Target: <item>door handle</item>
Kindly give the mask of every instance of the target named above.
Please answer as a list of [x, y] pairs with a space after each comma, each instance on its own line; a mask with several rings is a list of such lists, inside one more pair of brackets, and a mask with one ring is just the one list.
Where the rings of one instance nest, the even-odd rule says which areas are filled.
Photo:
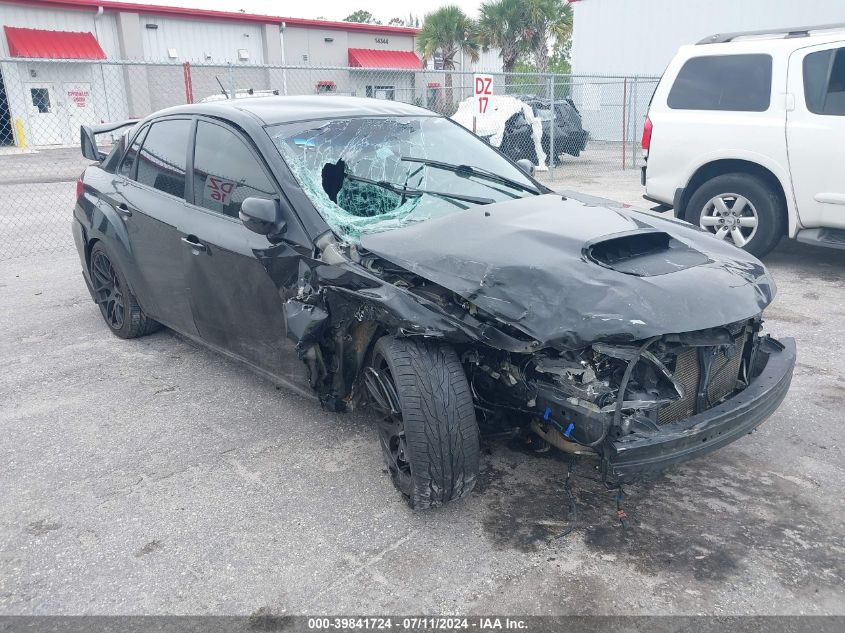
[[117, 209], [120, 215], [125, 217], [129, 217], [132, 215], [132, 211], [129, 206], [125, 203], [121, 202], [121, 203], [117, 205]]
[[207, 252], [207, 246], [199, 242], [195, 236], [188, 236], [186, 237], [182, 237], [181, 241], [188, 245], [196, 252]]

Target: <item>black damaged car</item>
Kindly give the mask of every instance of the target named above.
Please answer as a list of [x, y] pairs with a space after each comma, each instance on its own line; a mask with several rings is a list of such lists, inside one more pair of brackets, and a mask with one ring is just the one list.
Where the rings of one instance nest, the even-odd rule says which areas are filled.
[[[530, 106], [535, 116], [540, 119], [543, 131], [541, 141], [547, 164], [553, 151], [555, 155], [555, 165], [561, 164], [560, 154], [564, 153], [577, 157], [585, 150], [589, 134], [582, 126], [582, 121], [580, 113], [570, 97], [566, 97], [562, 100], [555, 101], [552, 109], [552, 101], [528, 95], [522, 95], [517, 97]], [[552, 139], [555, 145], [552, 149]]]
[[776, 294], [774, 282], [758, 259], [688, 224], [573, 194], [553, 193], [466, 129], [426, 110], [394, 102], [338, 97], [282, 97], [180, 106], [136, 122], [106, 156], [98, 150], [95, 135], [115, 131], [120, 125], [82, 128], [82, 154], [95, 161], [79, 179], [73, 229], [85, 279], [108, 327], [120, 338], [139, 337], [163, 326], [245, 363], [276, 382], [309, 389], [332, 411], [368, 406], [378, 412], [378, 437], [392, 480], [413, 508], [437, 505], [469, 494], [479, 471], [479, 433], [515, 430], [567, 452], [590, 455], [608, 483], [627, 482], [710, 452], [749, 433], [776, 410], [788, 390], [795, 360], [795, 341], [765, 335], [760, 315]]

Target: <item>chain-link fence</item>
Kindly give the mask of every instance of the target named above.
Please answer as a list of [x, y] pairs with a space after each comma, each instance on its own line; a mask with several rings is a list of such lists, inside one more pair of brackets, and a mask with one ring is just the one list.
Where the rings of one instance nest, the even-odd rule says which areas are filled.
[[526, 159], [535, 164], [537, 178], [552, 185], [573, 188], [596, 175], [635, 169], [640, 159], [639, 136], [657, 78], [491, 73], [493, 80], [483, 114], [474, 98], [474, 75], [457, 71], [410, 70], [327, 67], [141, 63], [137, 62], [12, 59], [0, 59], [0, 259], [72, 246], [69, 225], [75, 192], [75, 181], [88, 163], [79, 151], [79, 126], [141, 117], [169, 106], [251, 96], [288, 95], [344, 95], [394, 100], [415, 104], [454, 118], [514, 159]]

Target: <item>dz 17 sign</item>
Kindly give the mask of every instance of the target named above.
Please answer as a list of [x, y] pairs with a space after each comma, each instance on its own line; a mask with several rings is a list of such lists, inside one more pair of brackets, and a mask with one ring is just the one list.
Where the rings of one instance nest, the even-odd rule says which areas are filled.
[[487, 111], [489, 104], [490, 98], [493, 94], [493, 76], [485, 74], [476, 74], [474, 77], [474, 95], [476, 102], [475, 115], [484, 115]]

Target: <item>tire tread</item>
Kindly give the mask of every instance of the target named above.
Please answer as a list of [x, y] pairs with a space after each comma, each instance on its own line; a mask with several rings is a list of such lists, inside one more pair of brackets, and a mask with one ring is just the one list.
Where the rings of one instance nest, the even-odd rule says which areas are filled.
[[432, 507], [467, 496], [473, 489], [478, 474], [480, 458], [479, 434], [472, 398], [463, 368], [455, 352], [451, 347], [435, 341], [411, 338], [397, 338], [388, 336], [379, 340], [375, 348], [387, 360], [394, 378], [402, 409], [408, 455], [411, 463], [414, 492], [408, 503], [415, 508]]

